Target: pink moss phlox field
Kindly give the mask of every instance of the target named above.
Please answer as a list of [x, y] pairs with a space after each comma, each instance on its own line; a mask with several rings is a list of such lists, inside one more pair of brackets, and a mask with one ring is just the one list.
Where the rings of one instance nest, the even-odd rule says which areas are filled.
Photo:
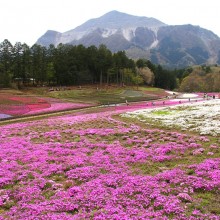
[[3, 103], [6, 102], [6, 103], [9, 102], [8, 104], [1, 104], [0, 107], [0, 112], [3, 113], [14, 116], [22, 115], [30, 111], [33, 111], [50, 107], [50, 103], [43, 99], [35, 97], [22, 96], [6, 95], [7, 96], [3, 96]]
[[[132, 219], [136, 220], [147, 219], [220, 219], [218, 214], [203, 211], [195, 206], [201, 202], [197, 196], [197, 192], [210, 193], [218, 192], [220, 188], [220, 159], [215, 157], [215, 153], [219, 148], [219, 144], [210, 144], [209, 151], [214, 153], [199, 163], [185, 163], [183, 167], [177, 164], [186, 154], [195, 157], [200, 155], [193, 155], [195, 150], [200, 151], [202, 155], [206, 153], [206, 149], [202, 150], [202, 141], [208, 144], [209, 138], [184, 134], [176, 132], [145, 128], [116, 120], [110, 117], [114, 113], [123, 112], [124, 108], [110, 109], [106, 112], [80, 115], [68, 115], [31, 122], [1, 126], [0, 139], [0, 219], [23, 219], [27, 220], [36, 219], [67, 219]], [[163, 162], [177, 162], [175, 167], [164, 167]], [[153, 170], [156, 165], [161, 169], [155, 168], [153, 175], [147, 172], [148, 168]], [[130, 105], [126, 108], [133, 109]]]
[[[0, 119], [3, 118], [12, 116], [29, 115], [47, 113], [65, 110], [82, 108], [91, 106], [91, 104], [61, 102], [60, 100], [51, 98], [43, 98], [45, 99], [34, 97], [22, 97], [12, 96], [14, 97], [10, 97], [7, 99], [13, 100], [19, 102], [19, 104], [7, 105], [0, 105]], [[133, 103], [129, 103], [129, 105], [122, 104], [120, 105], [115, 105], [114, 107], [110, 107], [106, 108], [105, 106], [105, 111], [111, 111], [115, 112], [122, 113], [126, 111], [130, 111], [145, 108], [155, 108], [175, 105], [180, 104], [180, 101], [175, 100], [171, 99], [167, 99], [169, 100], [152, 101]], [[189, 101], [187, 100], [182, 100], [181, 103], [186, 103]], [[9, 116], [4, 116], [7, 115]]]
[[22, 105], [1, 105], [0, 108], [0, 112], [7, 115], [17, 116], [22, 115], [30, 111], [29, 110], [29, 109], [27, 105], [26, 105], [20, 104]]
[[89, 104], [73, 103], [51, 103], [50, 106], [46, 107], [41, 109], [42, 108], [36, 109], [38, 108], [33, 109], [24, 115], [36, 114], [43, 113], [47, 113], [52, 112], [65, 110], [72, 109], [76, 109], [90, 106]]
[[60, 111], [65, 110], [82, 108], [87, 107], [92, 105], [90, 104], [66, 102], [65, 102], [58, 99], [48, 98], [31, 97], [25, 96], [15, 96], [9, 95], [5, 97], [0, 96], [0, 98], [4, 98], [4, 100], [3, 101], [9, 103], [7, 104], [0, 104], [0, 119], [2, 118], [6, 118], [14, 116], [29, 115], [45, 113]]

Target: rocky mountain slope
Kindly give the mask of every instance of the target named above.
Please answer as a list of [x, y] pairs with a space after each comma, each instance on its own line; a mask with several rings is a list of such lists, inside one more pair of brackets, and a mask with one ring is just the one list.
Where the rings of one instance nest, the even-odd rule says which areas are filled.
[[198, 26], [189, 25], [178, 25], [170, 26], [154, 18], [134, 16], [116, 11], [112, 11], [100, 17], [88, 21], [72, 30], [62, 33], [49, 30], [43, 36], [38, 39], [36, 43], [44, 46], [48, 46], [51, 44], [57, 45], [61, 43], [66, 44], [71, 44], [75, 45], [82, 44], [86, 46], [94, 45], [98, 47], [101, 44], [105, 44], [112, 52], [116, 52], [120, 50], [125, 50], [128, 56], [135, 59], [140, 58], [150, 59], [152, 62], [161, 64], [165, 66], [174, 67], [181, 67], [198, 64], [220, 64], [220, 38], [212, 32]]

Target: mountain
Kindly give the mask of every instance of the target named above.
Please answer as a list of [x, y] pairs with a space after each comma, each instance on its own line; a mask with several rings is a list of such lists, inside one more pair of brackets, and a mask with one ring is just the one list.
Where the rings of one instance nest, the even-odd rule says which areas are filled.
[[100, 17], [89, 20], [83, 24], [69, 31], [62, 33], [50, 30], [46, 32], [43, 36], [38, 39], [36, 43], [45, 46], [52, 44], [56, 46], [61, 43], [66, 44], [71, 44], [75, 45], [82, 44], [86, 46], [94, 45], [98, 47], [101, 44], [105, 44], [113, 53], [123, 49], [129, 57], [134, 59], [143, 58], [150, 59], [153, 63], [157, 63], [165, 66], [174, 67], [182, 67], [201, 64], [220, 64], [220, 38], [212, 32], [198, 26], [194, 26], [189, 24], [185, 25], [168, 25], [154, 18], [136, 16], [116, 11], [112, 11]]
[[[112, 41], [107, 39], [115, 35], [122, 36], [123, 40], [130, 41], [134, 36], [135, 30], [139, 27], [144, 27], [154, 29], [158, 28], [165, 25], [165, 24], [154, 18], [141, 17], [130, 15], [116, 11], [112, 11], [104, 15], [99, 18], [92, 19], [79, 26], [72, 30], [62, 33], [57, 32], [49, 30], [43, 36], [38, 39], [37, 44], [43, 45], [45, 46], [49, 46], [51, 40], [56, 46], [60, 43], [70, 43], [80, 41], [85, 41], [86, 44], [90, 45], [90, 42], [98, 46], [101, 39], [96, 39], [96, 37], [100, 38], [104, 41]], [[93, 37], [95, 39], [89, 39]]]

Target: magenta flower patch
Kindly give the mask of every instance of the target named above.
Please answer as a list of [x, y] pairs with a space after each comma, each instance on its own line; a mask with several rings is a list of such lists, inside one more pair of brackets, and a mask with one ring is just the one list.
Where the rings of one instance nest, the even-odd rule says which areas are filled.
[[[213, 201], [217, 201], [220, 188], [220, 172], [219, 143], [217, 138], [186, 134], [160, 129], [153, 129], [128, 122], [122, 122], [111, 116], [115, 113], [123, 113], [123, 109], [116, 110], [111, 108], [104, 112], [89, 114], [67, 115], [37, 121], [0, 126], [0, 219], [138, 219], [220, 219], [218, 211]], [[203, 207], [204, 202], [214, 204]]]

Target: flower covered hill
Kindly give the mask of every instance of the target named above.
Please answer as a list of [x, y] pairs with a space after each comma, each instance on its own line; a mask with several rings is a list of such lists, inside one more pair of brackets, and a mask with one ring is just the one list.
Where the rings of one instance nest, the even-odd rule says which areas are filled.
[[92, 106], [91, 104], [71, 102], [64, 101], [59, 99], [45, 97], [29, 96], [25, 95], [3, 94], [0, 93], [0, 119], [15, 117], [23, 115], [33, 115], [45, 113], [55, 112], [64, 110], [75, 109], [83, 108], [85, 107]]
[[156, 99], [164, 98], [167, 94], [165, 90], [157, 88], [146, 87], [141, 87], [137, 90], [132, 87], [127, 87], [119, 88], [113, 85], [111, 86], [103, 86], [101, 89], [94, 85], [86, 85], [88, 86], [72, 87], [63, 87], [57, 88], [52, 90], [47, 87], [39, 88], [38, 87], [28, 88], [26, 90], [22, 90], [4, 89], [0, 90], [0, 120], [2, 119], [21, 116], [42, 114], [68, 110], [79, 109], [93, 106], [110, 104], [125, 103], [126, 99], [129, 103], [133, 101], [137, 102], [149, 100]]
[[178, 219], [220, 219], [220, 211], [219, 207], [220, 199], [219, 193], [220, 187], [220, 136], [200, 135], [155, 128], [150, 128], [143, 123], [128, 119], [119, 120], [112, 116], [135, 108], [131, 106], [114, 108], [105, 111], [100, 108], [100, 112], [56, 117], [30, 122], [0, 126], [0, 141], [0, 219], [63, 219]]

